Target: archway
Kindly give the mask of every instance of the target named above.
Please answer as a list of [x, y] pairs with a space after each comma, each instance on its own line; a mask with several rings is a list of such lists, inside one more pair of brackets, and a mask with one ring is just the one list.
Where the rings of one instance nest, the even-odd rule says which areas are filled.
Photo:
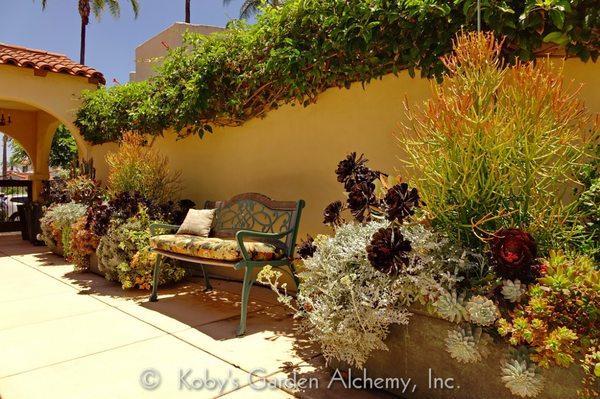
[[37, 200], [42, 188], [42, 181], [50, 178], [50, 158], [53, 139], [59, 126], [64, 125], [70, 132], [74, 138], [79, 156], [85, 159], [89, 158], [89, 147], [74, 124], [75, 114], [80, 104], [81, 91], [97, 89], [98, 85], [105, 83], [102, 74], [91, 68], [75, 63], [63, 55], [14, 46], [0, 44], [0, 113], [11, 114], [11, 124], [0, 128], [21, 143], [31, 159], [34, 172], [29, 176], [33, 186], [33, 199]]

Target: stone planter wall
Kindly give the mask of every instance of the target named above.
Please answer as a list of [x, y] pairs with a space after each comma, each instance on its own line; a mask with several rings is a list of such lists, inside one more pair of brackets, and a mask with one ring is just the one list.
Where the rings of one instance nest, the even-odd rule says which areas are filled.
[[[396, 377], [409, 378], [417, 387], [415, 391], [402, 393], [402, 389], [386, 389], [391, 393], [407, 399], [516, 399], [501, 381], [500, 363], [507, 353], [508, 344], [504, 342], [494, 343], [487, 358], [477, 364], [462, 364], [451, 358], [446, 351], [444, 342], [449, 328], [454, 326], [450, 323], [418, 311], [412, 317], [408, 326], [394, 325], [386, 341], [389, 351], [381, 351], [375, 352], [365, 366], [369, 378], [391, 378]], [[543, 372], [545, 379], [544, 390], [536, 399], [576, 399], [583, 373], [577, 365], [568, 369], [553, 367]], [[455, 388], [434, 388], [433, 378], [442, 378]], [[358, 376], [363, 374], [358, 370], [353, 370], [352, 374]], [[333, 367], [348, 368], [333, 363]], [[441, 380], [437, 380], [437, 385], [442, 386]]]

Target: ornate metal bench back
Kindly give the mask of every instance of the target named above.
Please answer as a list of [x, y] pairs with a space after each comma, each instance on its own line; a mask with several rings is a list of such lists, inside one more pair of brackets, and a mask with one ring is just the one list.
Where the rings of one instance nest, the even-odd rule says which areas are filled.
[[206, 209], [216, 209], [211, 236], [226, 238], [234, 237], [238, 230], [249, 230], [270, 233], [281, 233], [293, 229], [297, 231], [288, 235], [285, 241], [291, 255], [296, 238], [299, 219], [299, 213], [304, 205], [304, 201], [275, 201], [261, 194], [255, 193], [248, 193], [238, 195], [227, 201], [207, 201], [205, 205]]

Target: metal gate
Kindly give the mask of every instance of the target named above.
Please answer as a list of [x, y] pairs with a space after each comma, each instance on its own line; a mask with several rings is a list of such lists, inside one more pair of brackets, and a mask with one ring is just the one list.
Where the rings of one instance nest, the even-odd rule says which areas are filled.
[[23, 205], [27, 202], [32, 202], [32, 182], [28, 180], [0, 180], [0, 232], [7, 232], [22, 231], [24, 221], [22, 220], [18, 209], [18, 205]]

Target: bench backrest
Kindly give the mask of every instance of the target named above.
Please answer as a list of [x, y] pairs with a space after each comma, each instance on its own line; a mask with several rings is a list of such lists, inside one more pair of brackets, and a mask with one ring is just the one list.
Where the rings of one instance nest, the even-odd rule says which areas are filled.
[[240, 230], [248, 230], [269, 233], [282, 233], [292, 229], [294, 231], [284, 238], [288, 251], [288, 256], [292, 256], [297, 236], [301, 213], [304, 206], [304, 201], [275, 201], [266, 196], [256, 193], [244, 193], [236, 196], [226, 201], [207, 201], [204, 209], [216, 209], [212, 227], [211, 236], [222, 238], [230, 238], [235, 237], [236, 232]]

